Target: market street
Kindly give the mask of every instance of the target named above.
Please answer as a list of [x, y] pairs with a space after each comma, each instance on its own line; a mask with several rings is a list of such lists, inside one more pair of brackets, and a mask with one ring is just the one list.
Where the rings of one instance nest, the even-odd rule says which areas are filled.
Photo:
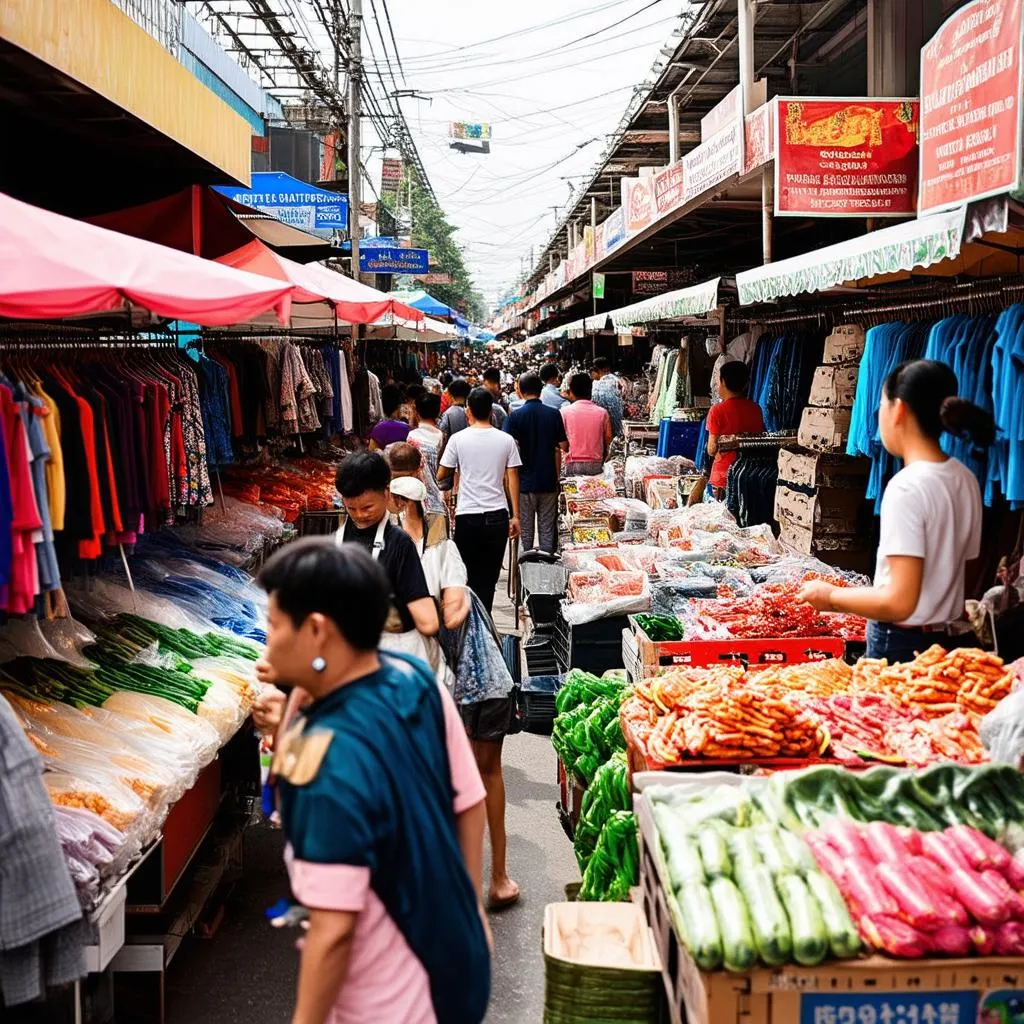
[[1024, 1024], [1024, 0], [31, 0], [0, 3], [0, 1024]]

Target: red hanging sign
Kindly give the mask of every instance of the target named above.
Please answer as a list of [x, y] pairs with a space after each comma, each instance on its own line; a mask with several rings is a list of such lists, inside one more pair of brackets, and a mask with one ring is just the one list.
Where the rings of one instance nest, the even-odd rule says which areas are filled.
[[776, 150], [775, 215], [889, 217], [913, 215], [915, 209], [918, 159], [917, 132], [918, 102], [910, 99], [816, 99], [778, 98], [775, 130]]
[[921, 130], [919, 215], [1016, 188], [1021, 176], [1022, 131], [1021, 110], [1024, 71], [1022, 59], [1022, 0], [975, 0], [951, 15], [921, 51]]

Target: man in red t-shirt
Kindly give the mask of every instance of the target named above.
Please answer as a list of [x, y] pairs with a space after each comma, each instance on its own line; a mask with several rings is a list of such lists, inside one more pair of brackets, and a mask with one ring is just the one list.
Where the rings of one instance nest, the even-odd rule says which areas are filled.
[[765, 427], [761, 409], [756, 403], [745, 396], [749, 378], [749, 370], [746, 364], [740, 361], [731, 361], [723, 364], [719, 372], [721, 401], [709, 410], [706, 423], [708, 437], [707, 448], [708, 455], [714, 458], [709, 480], [713, 495], [720, 500], [724, 495], [729, 468], [738, 455], [736, 451], [722, 452], [718, 451], [719, 439], [723, 435], [764, 433]]

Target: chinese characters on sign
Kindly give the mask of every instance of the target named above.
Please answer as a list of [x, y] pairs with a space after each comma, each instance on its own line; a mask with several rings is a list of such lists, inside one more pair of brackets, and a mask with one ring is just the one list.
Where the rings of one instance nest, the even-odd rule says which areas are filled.
[[1016, 188], [1021, 177], [1021, 107], [1024, 72], [1022, 68], [1022, 0], [975, 0], [950, 16], [921, 52], [921, 129], [919, 215]]
[[382, 160], [381, 181], [381, 195], [394, 198], [398, 194], [403, 174], [403, 160], [392, 158], [386, 158]]
[[913, 215], [915, 206], [917, 165], [917, 102], [909, 99], [864, 99], [812, 100], [777, 98], [775, 215], [888, 217]]

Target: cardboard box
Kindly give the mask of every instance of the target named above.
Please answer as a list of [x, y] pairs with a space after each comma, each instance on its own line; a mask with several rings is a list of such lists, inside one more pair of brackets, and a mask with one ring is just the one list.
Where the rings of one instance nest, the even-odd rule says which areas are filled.
[[851, 423], [851, 409], [831, 409], [809, 407], [804, 408], [798, 432], [798, 443], [803, 447], [817, 451], [838, 453], [844, 451]]
[[814, 528], [801, 526], [785, 518], [780, 523], [779, 541], [800, 554], [811, 555], [836, 568], [872, 575], [874, 566], [874, 558], [865, 533], [847, 535], [815, 533]]
[[819, 488], [812, 496], [781, 483], [776, 487], [775, 504], [775, 519], [780, 522], [787, 519], [805, 528], [821, 528], [821, 532], [827, 532], [845, 534], [857, 532], [857, 522], [864, 503], [863, 492], [847, 488]]
[[841, 455], [832, 455], [790, 451], [785, 449], [780, 449], [778, 463], [780, 481], [798, 486], [815, 489], [820, 487], [853, 489], [865, 493], [871, 460]]
[[823, 363], [828, 364], [835, 364], [859, 362], [865, 347], [865, 330], [861, 327], [853, 324], [837, 326], [825, 342], [823, 356]]
[[859, 369], [856, 363], [850, 364], [828, 364], [820, 366], [815, 370], [808, 401], [810, 406], [852, 408], [855, 399]]

